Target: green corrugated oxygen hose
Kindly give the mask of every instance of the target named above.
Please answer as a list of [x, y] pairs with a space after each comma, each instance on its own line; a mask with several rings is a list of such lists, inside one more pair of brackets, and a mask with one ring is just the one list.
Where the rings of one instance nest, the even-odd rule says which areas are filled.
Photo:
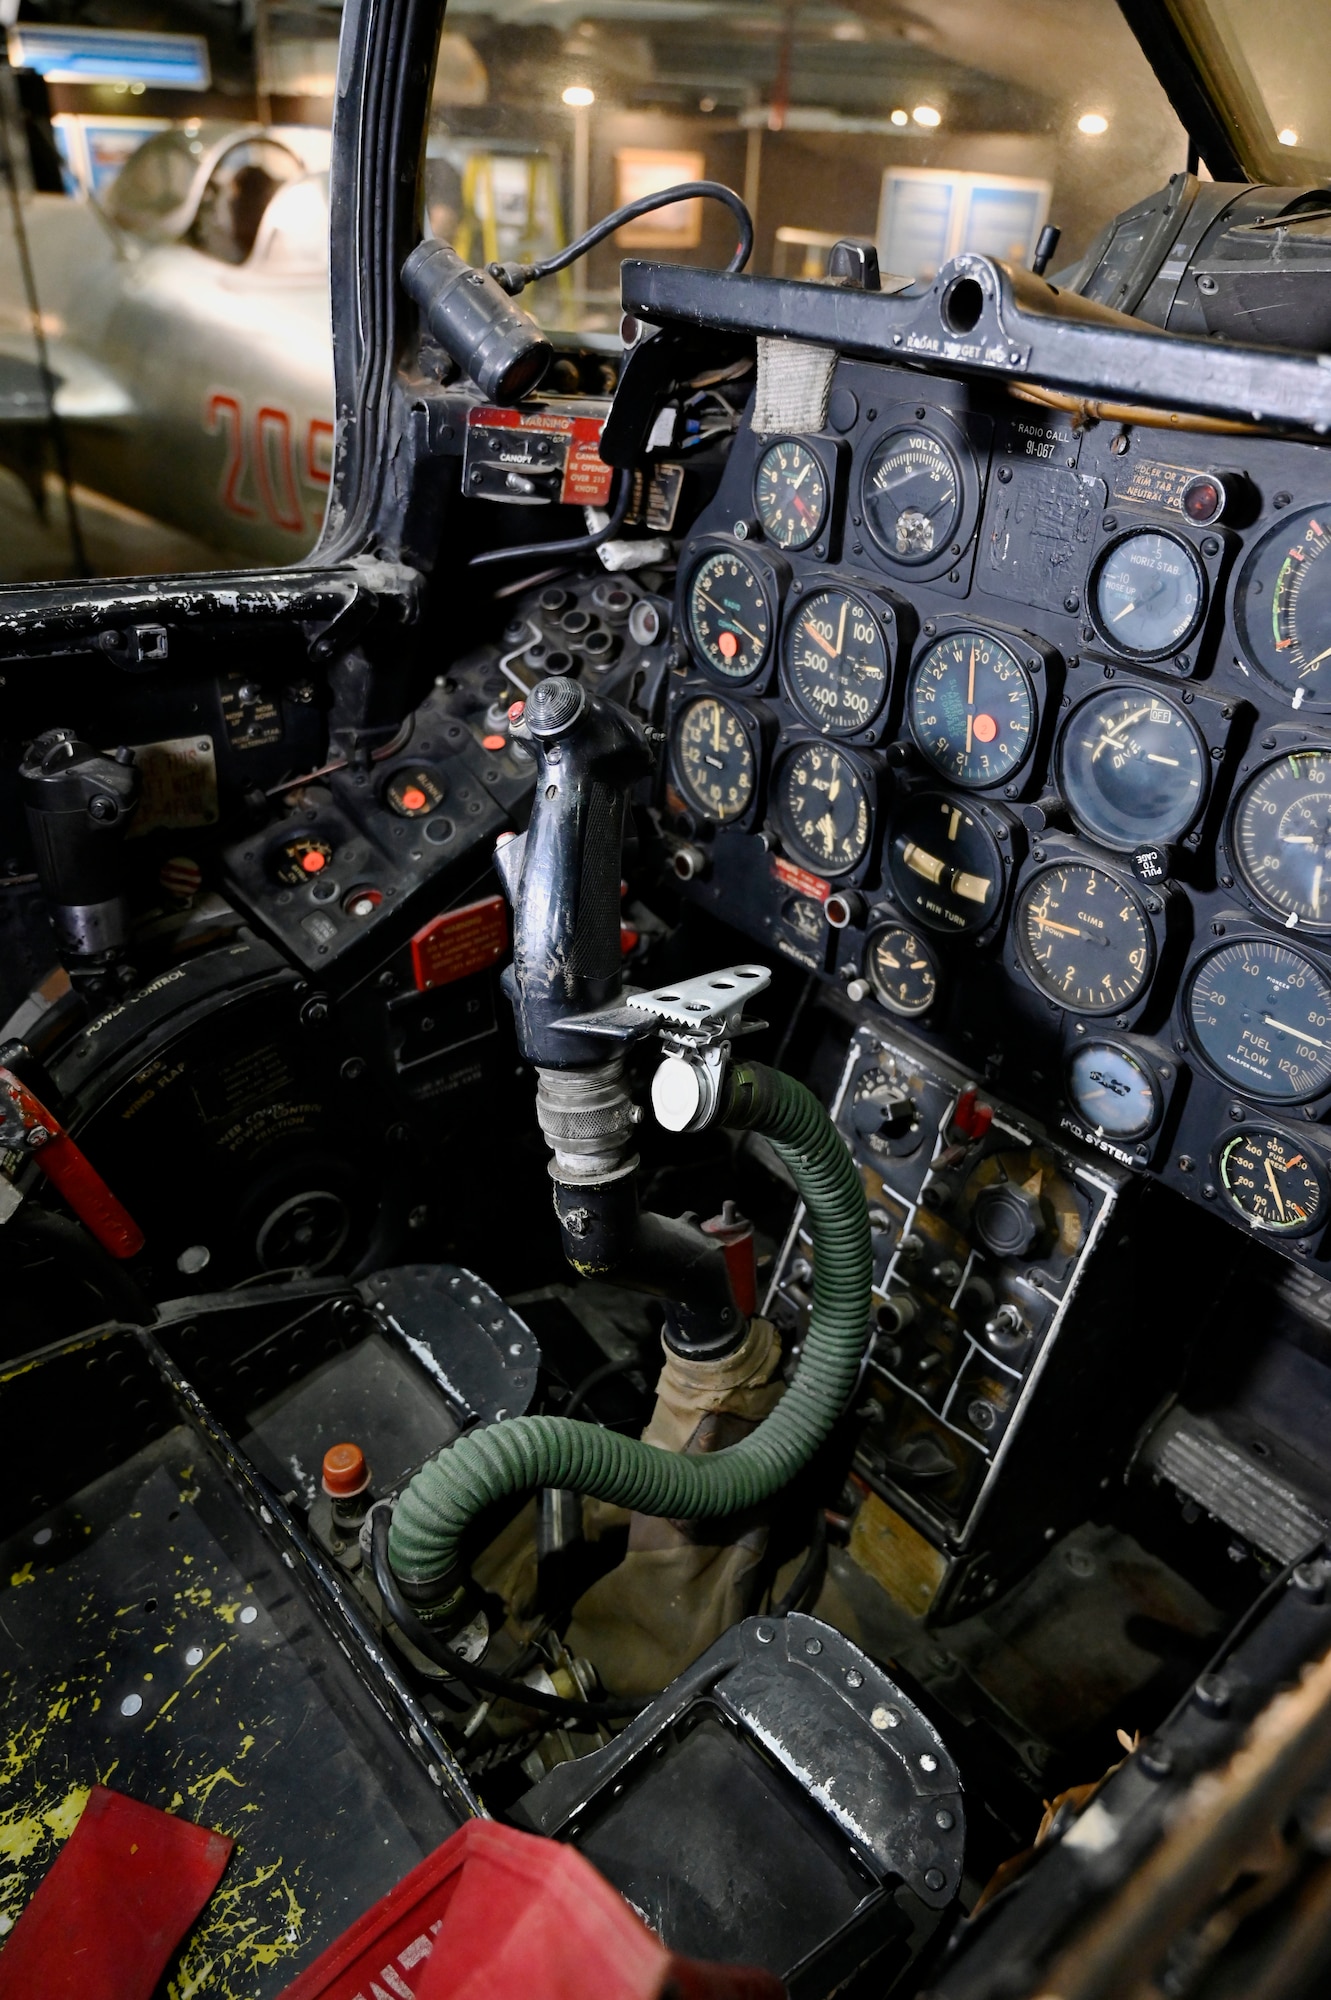
[[733, 1066], [724, 1091], [722, 1123], [762, 1135], [788, 1168], [805, 1205], [815, 1253], [812, 1311], [797, 1372], [777, 1407], [747, 1438], [713, 1454], [683, 1456], [580, 1420], [537, 1415], [503, 1421], [460, 1438], [417, 1473], [393, 1510], [389, 1551], [392, 1570], [408, 1586], [427, 1586], [454, 1576], [463, 1532], [482, 1511], [500, 1499], [546, 1486], [571, 1490], [650, 1515], [682, 1520], [722, 1516], [752, 1507], [788, 1483], [826, 1438], [854, 1387], [868, 1335], [872, 1265], [866, 1195], [853, 1159], [823, 1107], [804, 1086], [780, 1072], [753, 1063]]

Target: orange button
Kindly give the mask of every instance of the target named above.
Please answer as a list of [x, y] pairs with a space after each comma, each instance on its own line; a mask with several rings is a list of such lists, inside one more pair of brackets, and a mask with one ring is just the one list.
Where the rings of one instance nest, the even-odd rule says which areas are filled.
[[974, 717], [973, 733], [976, 739], [982, 743], [992, 743], [996, 737], [998, 732], [998, 724], [993, 716], [982, 712]]
[[405, 810], [409, 812], [419, 812], [427, 805], [427, 798], [425, 792], [417, 786], [407, 786], [401, 794], [401, 802]]
[[351, 1497], [365, 1490], [370, 1484], [370, 1471], [361, 1448], [353, 1442], [342, 1442], [326, 1450], [322, 1464], [322, 1483], [324, 1491], [333, 1497]]
[[300, 864], [305, 873], [317, 874], [325, 867], [327, 858], [321, 851], [313, 849], [303, 853]]
[[488, 734], [482, 738], [482, 747], [491, 752], [502, 751], [507, 743], [505, 737], [499, 734]]

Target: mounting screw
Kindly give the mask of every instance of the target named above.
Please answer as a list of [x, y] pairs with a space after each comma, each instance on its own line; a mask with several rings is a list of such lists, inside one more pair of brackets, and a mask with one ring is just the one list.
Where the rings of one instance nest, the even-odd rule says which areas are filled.
[[300, 1024], [308, 1026], [321, 1024], [328, 1019], [330, 1010], [327, 997], [321, 994], [314, 994], [302, 1005], [299, 1015]]

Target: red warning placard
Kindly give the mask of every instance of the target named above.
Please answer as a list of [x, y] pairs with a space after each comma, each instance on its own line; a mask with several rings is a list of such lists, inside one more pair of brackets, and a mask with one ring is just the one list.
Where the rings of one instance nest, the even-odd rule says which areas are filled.
[[774, 876], [785, 885], [820, 902], [826, 901], [830, 892], [830, 885], [822, 879], [776, 855], [772, 860], [771, 866]]
[[507, 953], [509, 941], [506, 903], [502, 896], [495, 895], [435, 917], [411, 938], [411, 947], [414, 981], [418, 991], [446, 985], [494, 964]]

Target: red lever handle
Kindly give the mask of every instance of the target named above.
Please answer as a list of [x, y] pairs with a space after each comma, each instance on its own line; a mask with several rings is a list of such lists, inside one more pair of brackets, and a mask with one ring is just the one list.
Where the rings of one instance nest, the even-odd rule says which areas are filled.
[[132, 1258], [144, 1245], [144, 1234], [57, 1119], [11, 1071], [0, 1067], [0, 1122], [10, 1129], [6, 1136], [19, 1137], [33, 1151], [40, 1167], [103, 1249], [118, 1259]]

